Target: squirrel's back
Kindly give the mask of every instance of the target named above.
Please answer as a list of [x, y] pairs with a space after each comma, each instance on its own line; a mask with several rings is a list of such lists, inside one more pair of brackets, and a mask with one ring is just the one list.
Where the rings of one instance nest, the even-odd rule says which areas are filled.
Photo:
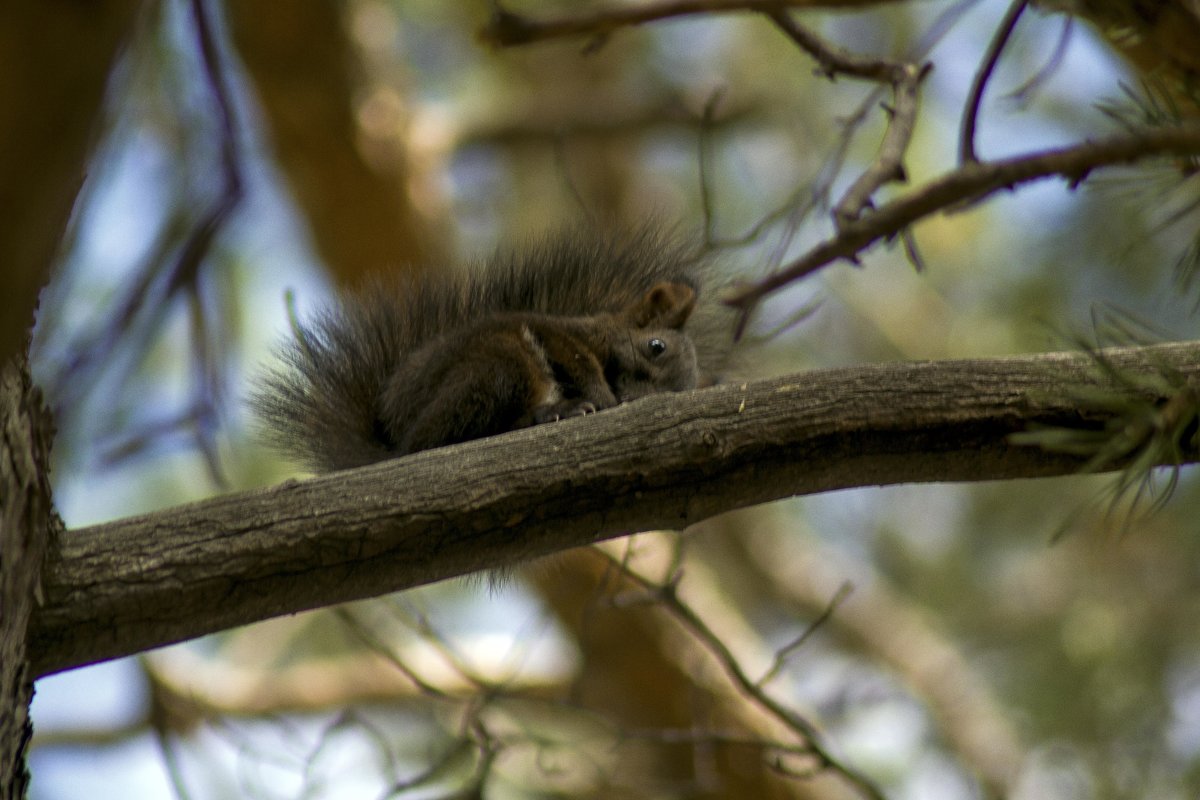
[[[603, 236], [579, 230], [544, 238], [523, 248], [505, 251], [471, 269], [433, 269], [374, 279], [306, 322], [278, 351], [284, 366], [265, 375], [251, 399], [270, 443], [318, 471], [343, 469], [383, 460], [407, 452], [396, 439], [395, 420], [384, 419], [383, 396], [398, 374], [405, 380], [422, 380], [422, 375], [405, 375], [410, 355], [490, 316], [515, 312], [553, 317], [596, 318], [618, 315], [638, 304], [660, 284], [683, 285], [697, 295], [708, 281], [706, 261], [685, 245], [650, 228], [623, 236]], [[711, 377], [722, 348], [699, 347], [700, 372]], [[692, 327], [704, 328], [706, 311], [683, 332], [694, 337]], [[561, 373], [554, 364], [542, 364], [548, 380]], [[650, 351], [671, 339], [665, 335], [651, 339]], [[545, 361], [534, 341], [532, 359]]]

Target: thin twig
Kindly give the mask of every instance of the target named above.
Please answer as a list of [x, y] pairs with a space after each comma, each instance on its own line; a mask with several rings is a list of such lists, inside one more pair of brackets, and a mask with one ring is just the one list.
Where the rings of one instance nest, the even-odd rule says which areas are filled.
[[632, 27], [676, 17], [703, 14], [758, 12], [769, 13], [789, 8], [844, 8], [854, 5], [878, 5], [880, 0], [745, 0], [671, 0], [655, 4], [614, 7], [585, 14], [569, 15], [557, 18], [537, 20], [509, 11], [496, 2], [489, 22], [479, 33], [480, 39], [492, 45], [506, 47], [519, 46], [556, 38], [587, 37], [598, 43], [620, 28]]
[[1065, 16], [1057, 41], [1050, 55], [1044, 64], [1040, 67], [1022, 84], [1004, 95], [1004, 99], [1010, 101], [1017, 106], [1021, 106], [1028, 102], [1030, 96], [1054, 74], [1063, 63], [1073, 33], [1075, 18], [1071, 16]]
[[715, 217], [713, 209], [712, 189], [710, 184], [709, 165], [712, 159], [713, 142], [713, 124], [717, 107], [720, 103], [724, 93], [722, 88], [717, 88], [711, 94], [704, 107], [698, 137], [698, 176], [701, 206], [703, 211], [704, 227], [704, 245], [711, 248], [715, 242]]
[[983, 94], [987, 83], [1016, 25], [1028, 4], [1028, 0], [1014, 0], [999, 25], [990, 43], [979, 68], [975, 75], [965, 105], [960, 137], [960, 162], [965, 164], [978, 161], [974, 145], [977, 117]]
[[848, 581], [841, 584], [822, 612], [799, 635], [786, 645], [778, 650], [771, 666], [758, 681], [757, 685], [764, 686], [776, 677], [782, 669], [789, 655], [801, 647], [818, 630], [830, 619], [836, 609], [850, 594], [853, 590], [853, 585]]
[[[768, 694], [759, 683], [751, 679], [736, 657], [719, 635], [710, 628], [693, 608], [679, 597], [675, 584], [663, 584], [656, 582], [624, 565], [622, 571], [624, 575], [647, 591], [654, 593], [661, 607], [673, 616], [717, 661], [730, 679], [743, 695], [802, 738], [821, 768], [831, 771], [843, 778], [863, 796], [875, 800], [884, 800], [884, 795], [872, 780], [855, 769], [844, 764], [828, 750], [824, 743], [824, 737], [813, 723]], [[611, 554], [600, 551], [615, 564], [620, 564]]]
[[886, 183], [907, 181], [907, 175], [902, 163], [915, 128], [918, 109], [918, 91], [920, 84], [931, 69], [931, 65], [907, 65], [902, 79], [894, 84], [894, 103], [890, 111], [890, 118], [877, 158], [858, 178], [835, 207], [834, 218], [839, 228], [859, 218], [864, 208], [871, 207], [871, 199], [875, 192]]
[[844, 75], [881, 83], [896, 83], [904, 79], [910, 65], [886, 59], [862, 56], [826, 41], [796, 22], [786, 10], [776, 9], [765, 14], [795, 43], [818, 62], [820, 73], [830, 78]]
[[[489, 681], [480, 676], [450, 645], [448, 638], [435, 629], [432, 623], [424, 613], [410, 605], [409, 610], [413, 615], [414, 619], [401, 620], [414, 632], [432, 647], [446, 662], [456, 674], [481, 695], [493, 694], [497, 688]], [[395, 612], [399, 611], [399, 601], [389, 607]], [[398, 612], [392, 615], [399, 617]]]
[[[739, 247], [755, 240], [769, 227], [786, 218], [785, 230], [776, 249], [778, 255], [765, 262], [772, 267], [779, 264], [800, 225], [814, 210], [827, 206], [831, 189], [840, 174], [856, 132], [866, 119], [870, 111], [879, 103], [884, 87], [878, 86], [867, 94], [855, 110], [840, 121], [833, 152], [822, 158], [822, 166], [812, 181], [799, 187], [778, 207], [761, 216], [747, 231], [735, 236], [722, 238], [712, 243], [717, 247]], [[910, 63], [925, 58], [932, 49], [958, 21], [978, 0], [959, 0], [941, 12], [922, 37], [903, 57]]]
[[445, 700], [455, 700], [448, 693], [428, 682], [402, 659], [397, 653], [354, 614], [346, 606], [333, 609], [334, 614], [364, 644], [374, 652], [386, 659], [422, 693], [430, 697]]
[[[76, 406], [80, 396], [93, 387], [105, 368], [117, 361], [127, 362], [131, 371], [140, 366], [157, 340], [154, 333], [162, 327], [176, 297], [186, 295], [194, 301], [202, 295], [199, 285], [202, 269], [216, 237], [244, 195], [243, 173], [236, 141], [238, 126], [233, 100], [206, 1], [194, 0], [190, 4], [203, 77], [216, 112], [221, 184], [216, 197], [185, 232], [186, 211], [169, 216], [162, 234], [133, 278], [127, 281], [128, 289], [101, 324], [79, 336], [70, 347], [63, 366], [48, 383], [59, 411]], [[208, 332], [193, 301], [193, 359], [195, 370], [192, 433], [211, 466], [217, 459], [211, 421], [213, 409], [225, 393], [215, 366], [221, 360], [209, 345], [219, 340]], [[121, 347], [129, 353], [127, 360], [114, 358]], [[223, 480], [215, 467], [211, 475], [219, 486]], [[209, 337], [212, 341], [198, 342], [195, 337]]]
[[905, 180], [903, 159], [914, 130], [918, 108], [918, 86], [932, 67], [928, 64], [921, 65], [859, 55], [826, 41], [799, 24], [783, 9], [766, 14], [789, 38], [818, 62], [822, 73], [830, 78], [841, 75], [892, 85], [894, 97], [886, 132], [877, 158], [853, 184], [834, 209], [834, 219], [839, 226], [858, 218], [864, 208], [868, 206], [875, 191], [888, 182]]
[[[219, 379], [220, 371], [212, 366], [218, 362], [208, 346], [217, 338], [208, 336], [199, 307], [202, 294], [198, 281], [201, 265], [211, 251], [213, 242], [245, 194], [236, 136], [238, 128], [231, 89], [214, 32], [211, 10], [205, 0], [192, 0], [191, 7], [204, 77], [212, 97], [218, 120], [221, 179], [222, 184], [217, 197], [209, 207], [182, 248], [168, 286], [170, 292], [183, 285], [191, 297], [195, 324], [193, 360], [196, 364], [198, 407], [212, 409], [218, 406], [224, 393]], [[212, 412], [200, 418], [195, 430], [195, 439], [200, 450], [205, 454], [211, 477], [219, 487], [228, 483], [220, 469], [211, 424], [206, 424], [212, 416]]]
[[822, 242], [788, 265], [729, 298], [727, 304], [742, 311], [737, 334], [744, 331], [750, 315], [762, 299], [782, 286], [808, 275], [840, 259], [856, 262], [861, 252], [881, 239], [890, 238], [919, 220], [935, 213], [978, 201], [999, 190], [1054, 176], [1064, 177], [1074, 188], [1096, 168], [1168, 156], [1194, 156], [1200, 153], [1200, 126], [1191, 124], [1172, 128], [1146, 131], [1133, 135], [1122, 135], [1062, 148], [1039, 151], [997, 161], [968, 163], [879, 208], [873, 213], [847, 224], [834, 236]]
[[151, 725], [156, 743], [163, 761], [164, 769], [168, 776], [173, 794], [176, 800], [189, 800], [192, 796], [184, 776], [180, 755], [176, 746], [176, 741], [164, 724], [158, 724], [162, 721], [153, 717], [157, 716], [152, 712]]
[[661, 728], [659, 729], [634, 729], [621, 732], [621, 738], [629, 740], [639, 740], [671, 745], [695, 745], [700, 744], [745, 747], [785, 753], [800, 756], [812, 755], [809, 745], [799, 745], [731, 732], [715, 730], [689, 728], [685, 729], [673, 728]]

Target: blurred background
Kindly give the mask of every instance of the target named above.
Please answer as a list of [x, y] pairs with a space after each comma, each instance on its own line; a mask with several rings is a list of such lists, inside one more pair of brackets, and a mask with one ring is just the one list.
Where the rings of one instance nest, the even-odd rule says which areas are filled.
[[[535, 564], [501, 587], [470, 579], [283, 619], [39, 681], [34, 705], [33, 798], [856, 797], [853, 787], [820, 767], [750, 690], [733, 684], [709, 633], [765, 692], [819, 727], [831, 752], [896, 798], [1193, 798], [1200, 792], [1200, 487], [1187, 469], [1163, 508], [1110, 503], [1112, 476], [842, 491], [729, 514], [679, 534], [648, 534]], [[53, 484], [68, 529], [278, 481], [299, 472], [257, 442], [244, 398], [288, 326], [289, 301], [302, 317], [369, 272], [471, 259], [583, 218], [630, 224], [652, 217], [708, 245], [731, 280], [753, 280], [831, 234], [829, 207], [876, 155], [890, 97], [873, 84], [829, 79], [765, 18], [748, 13], [683, 17], [588, 38], [501, 49], [480, 41], [490, 4], [402, 0], [205, 3], [206, 40], [190, 2], [165, 0], [145, 6], [106, 87], [102, 130], [52, 282], [41, 297], [33, 370], [58, 415]], [[1197, 229], [1195, 182], [1170, 169], [1106, 170], [1076, 190], [1050, 180], [914, 226], [923, 269], [917, 272], [900, 246], [873, 249], [858, 268], [839, 263], [772, 297], [757, 316], [740, 374], [753, 377], [884, 360], [998, 356], [1108, 343], [1196, 338], [1197, 291], [1186, 281]], [[1148, 87], [1092, 25], [1031, 9], [1023, 17], [981, 104], [979, 154], [987, 159], [1099, 137], [1144, 114]], [[853, 13], [801, 13], [800, 22], [857, 53], [932, 61], [906, 169], [913, 186], [955, 166], [959, 121], [973, 75], [1008, 3], [898, 2]], [[527, 2], [513, 8], [536, 18], [586, 14], [599, 3]], [[679, 577], [677, 609], [613, 567], [621, 559], [651, 584]], [[679, 623], [683, 608], [705, 622], [702, 632]]]

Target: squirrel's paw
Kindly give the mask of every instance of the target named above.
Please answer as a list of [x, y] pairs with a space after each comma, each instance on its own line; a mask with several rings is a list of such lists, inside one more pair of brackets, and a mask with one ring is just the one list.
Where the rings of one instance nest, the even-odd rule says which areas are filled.
[[544, 405], [534, 410], [533, 415], [534, 424], [540, 424], [595, 413], [598, 409], [593, 402], [578, 398], [562, 400], [554, 403]]

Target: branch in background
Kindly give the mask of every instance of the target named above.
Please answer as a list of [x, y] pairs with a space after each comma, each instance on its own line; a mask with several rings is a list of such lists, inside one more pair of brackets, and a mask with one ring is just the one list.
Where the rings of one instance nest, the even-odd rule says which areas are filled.
[[905, 79], [912, 69], [912, 65], [881, 58], [863, 56], [826, 41], [797, 23], [785, 10], [766, 11], [766, 16], [796, 44], [817, 61], [820, 74], [832, 78], [842, 75], [880, 83], [897, 83]]
[[[725, 511], [789, 496], [859, 486], [936, 481], [969, 481], [1070, 474], [1087, 462], [1087, 457], [1012, 444], [1010, 436], [1033, 425], [1102, 429], [1116, 416], [1111, 405], [1093, 408], [1072, 399], [1083, 389], [1129, 394], [1086, 354], [1058, 353], [1007, 359], [898, 363], [836, 369], [645, 399], [602, 413], [409, 456], [356, 470], [213, 499], [71, 532], [46, 566], [45, 603], [31, 624], [31, 656], [37, 676], [109, 659], [259, 620], [384, 593], [505, 565], [640, 530], [681, 527]], [[1200, 342], [1103, 351], [1106, 364], [1137, 374], [1174, 370], [1186, 378], [1200, 374]]]
[[764, 14], [794, 42], [817, 61], [821, 74], [831, 78], [841, 75], [892, 85], [894, 95], [886, 133], [877, 160], [857, 179], [837, 206], [834, 215], [839, 225], [856, 219], [869, 204], [875, 191], [887, 182], [904, 180], [903, 158], [912, 135], [918, 110], [917, 91], [930, 66], [859, 55], [828, 42], [797, 23], [787, 12], [794, 8], [842, 8], [866, 3], [776, 2], [693, 0], [642, 7], [610, 9], [587, 16], [575, 16], [545, 21], [533, 21], [497, 7], [492, 19], [480, 36], [496, 45], [509, 46], [568, 36], [590, 36], [597, 43], [617, 29], [685, 15], [756, 11]]
[[860, 56], [830, 44], [798, 24], [784, 11], [768, 13], [772, 21], [799, 46], [817, 60], [822, 72], [831, 78], [841, 74], [892, 85], [893, 100], [886, 132], [876, 161], [855, 181], [834, 210], [834, 218], [839, 227], [858, 218], [864, 208], [870, 205], [873, 194], [887, 182], [906, 180], [903, 160], [914, 130], [918, 108], [918, 87], [932, 66]]
[[[236, 140], [239, 125], [223, 57], [206, 3], [192, 0], [190, 7], [203, 83], [208, 92], [216, 130], [218, 188], [215, 195], [195, 216], [189, 208], [170, 215], [162, 235], [101, 323], [82, 332], [68, 345], [60, 367], [42, 381], [65, 428], [67, 416], [83, 407], [83, 400], [115, 363], [127, 362], [132, 370], [142, 363], [156, 344], [178, 297], [188, 300], [191, 319], [192, 397], [186, 412], [168, 416], [196, 440], [197, 447], [206, 457], [215, 483], [223, 485], [217, 466], [214, 417], [224, 391], [220, 365], [223, 340], [207, 310], [201, 281], [214, 243], [244, 195], [243, 167]], [[109, 449], [113, 453], [133, 453], [157, 432], [152, 429], [161, 422], [148, 425]]]
[[[963, 765], [980, 778], [987, 797], [1006, 797], [1012, 795], [1026, 752], [1010, 714], [978, 669], [913, 599], [897, 591], [865, 560], [846, 561], [845, 556], [819, 544], [807, 531], [800, 532], [802, 546], [789, 542], [787, 560], [771, 556], [779, 551], [757, 538], [733, 537], [730, 542], [738, 558], [754, 566], [763, 585], [768, 585], [775, 601], [808, 617], [827, 613], [830, 594], [847, 579], [854, 581], [854, 592], [846, 602], [841, 603], [823, 630], [867, 656], [871, 663], [883, 664], [923, 702], [936, 723], [935, 728]], [[793, 522], [786, 526], [764, 523], [771, 538], [796, 537]]]
[[843, 226], [836, 235], [817, 245], [787, 266], [732, 296], [727, 303], [741, 311], [739, 334], [745, 327], [750, 315], [761, 300], [777, 289], [812, 273], [840, 259], [857, 262], [860, 252], [882, 239], [890, 238], [927, 216], [978, 201], [1002, 189], [1012, 189], [1021, 184], [1058, 175], [1077, 185], [1093, 170], [1099, 167], [1133, 163], [1166, 156], [1194, 156], [1200, 153], [1200, 126], [1190, 124], [1168, 129], [1150, 130], [1131, 135], [1121, 135], [1064, 148], [1041, 151], [996, 161], [967, 163], [860, 218]]
[[739, 695], [774, 720], [800, 741], [814, 764], [797, 773], [795, 777], [808, 777], [827, 771], [843, 779], [862, 797], [884, 800], [882, 792], [868, 777], [843, 763], [827, 748], [824, 737], [812, 722], [768, 693], [761, 682], [753, 679], [723, 637], [712, 628], [695, 608], [681, 597], [677, 586], [678, 574], [667, 575], [665, 580], [658, 581], [631, 568], [628, 563], [606, 551], [602, 550], [624, 577], [650, 594], [650, 600], [686, 631], [694, 642], [714, 659]]
[[1028, 4], [1028, 0], [1014, 0], [1000, 23], [979, 67], [973, 79], [967, 99], [964, 104], [964, 113], [960, 133], [960, 163], [978, 162], [974, 145], [977, 117], [983, 94], [987, 84], [1011, 35]]
[[506, 47], [519, 46], [553, 39], [583, 37], [602, 42], [605, 37], [620, 29], [678, 17], [705, 14], [760, 12], [767, 14], [790, 9], [850, 10], [882, 5], [896, 0], [674, 0], [667, 2], [633, 6], [619, 6], [590, 13], [538, 20], [509, 11], [496, 1], [490, 21], [478, 34], [482, 40], [495, 46]]
[[1074, 29], [1076, 18], [1071, 16], [1064, 16], [1058, 37], [1051, 52], [1043, 64], [1018, 86], [1005, 94], [1002, 98], [1017, 107], [1023, 107], [1029, 103], [1033, 95], [1040, 91], [1054, 74], [1063, 66]]
[[149, 331], [138, 337], [137, 349], [149, 349], [170, 301], [183, 292], [196, 293], [201, 268], [214, 240], [244, 194], [243, 170], [236, 144], [237, 123], [231, 95], [224, 74], [225, 68], [202, 2], [193, 0], [192, 11], [205, 82], [211, 95], [218, 122], [219, 171], [222, 184], [216, 196], [184, 236], [172, 263], [167, 269], [169, 251], [175, 249], [176, 242], [172, 237], [160, 243], [120, 302], [115, 304], [105, 323], [81, 336], [70, 348], [72, 355], [49, 381], [52, 397], [61, 405], [74, 405], [81, 391], [81, 380], [89, 385], [113, 358], [113, 353], [139, 318]]
[[[837, 182], [857, 132], [868, 118], [868, 114], [880, 103], [884, 89], [882, 85], [869, 92], [851, 113], [842, 116], [838, 124], [839, 132], [834, 150], [826, 156], [816, 177], [810, 184], [802, 185], [777, 207], [760, 216], [760, 220], [742, 234], [727, 238], [706, 237], [706, 241], [716, 246], [733, 247], [744, 245], [756, 239], [770, 226], [782, 220], [784, 230], [767, 263], [774, 266], [779, 264], [804, 220], [814, 211], [827, 206], [833, 185]], [[921, 37], [904, 55], [905, 62], [914, 63], [925, 58], [978, 0], [958, 0], [943, 9]], [[706, 221], [712, 214], [711, 207], [706, 203]]]
[[859, 218], [865, 208], [873, 207], [872, 197], [877, 190], [888, 182], [907, 182], [907, 175], [903, 163], [916, 124], [919, 86], [932, 67], [928, 64], [920, 66], [908, 65], [905, 70], [904, 77], [893, 84], [894, 102], [889, 111], [889, 121], [877, 158], [850, 187], [834, 209], [834, 219], [839, 229]]

